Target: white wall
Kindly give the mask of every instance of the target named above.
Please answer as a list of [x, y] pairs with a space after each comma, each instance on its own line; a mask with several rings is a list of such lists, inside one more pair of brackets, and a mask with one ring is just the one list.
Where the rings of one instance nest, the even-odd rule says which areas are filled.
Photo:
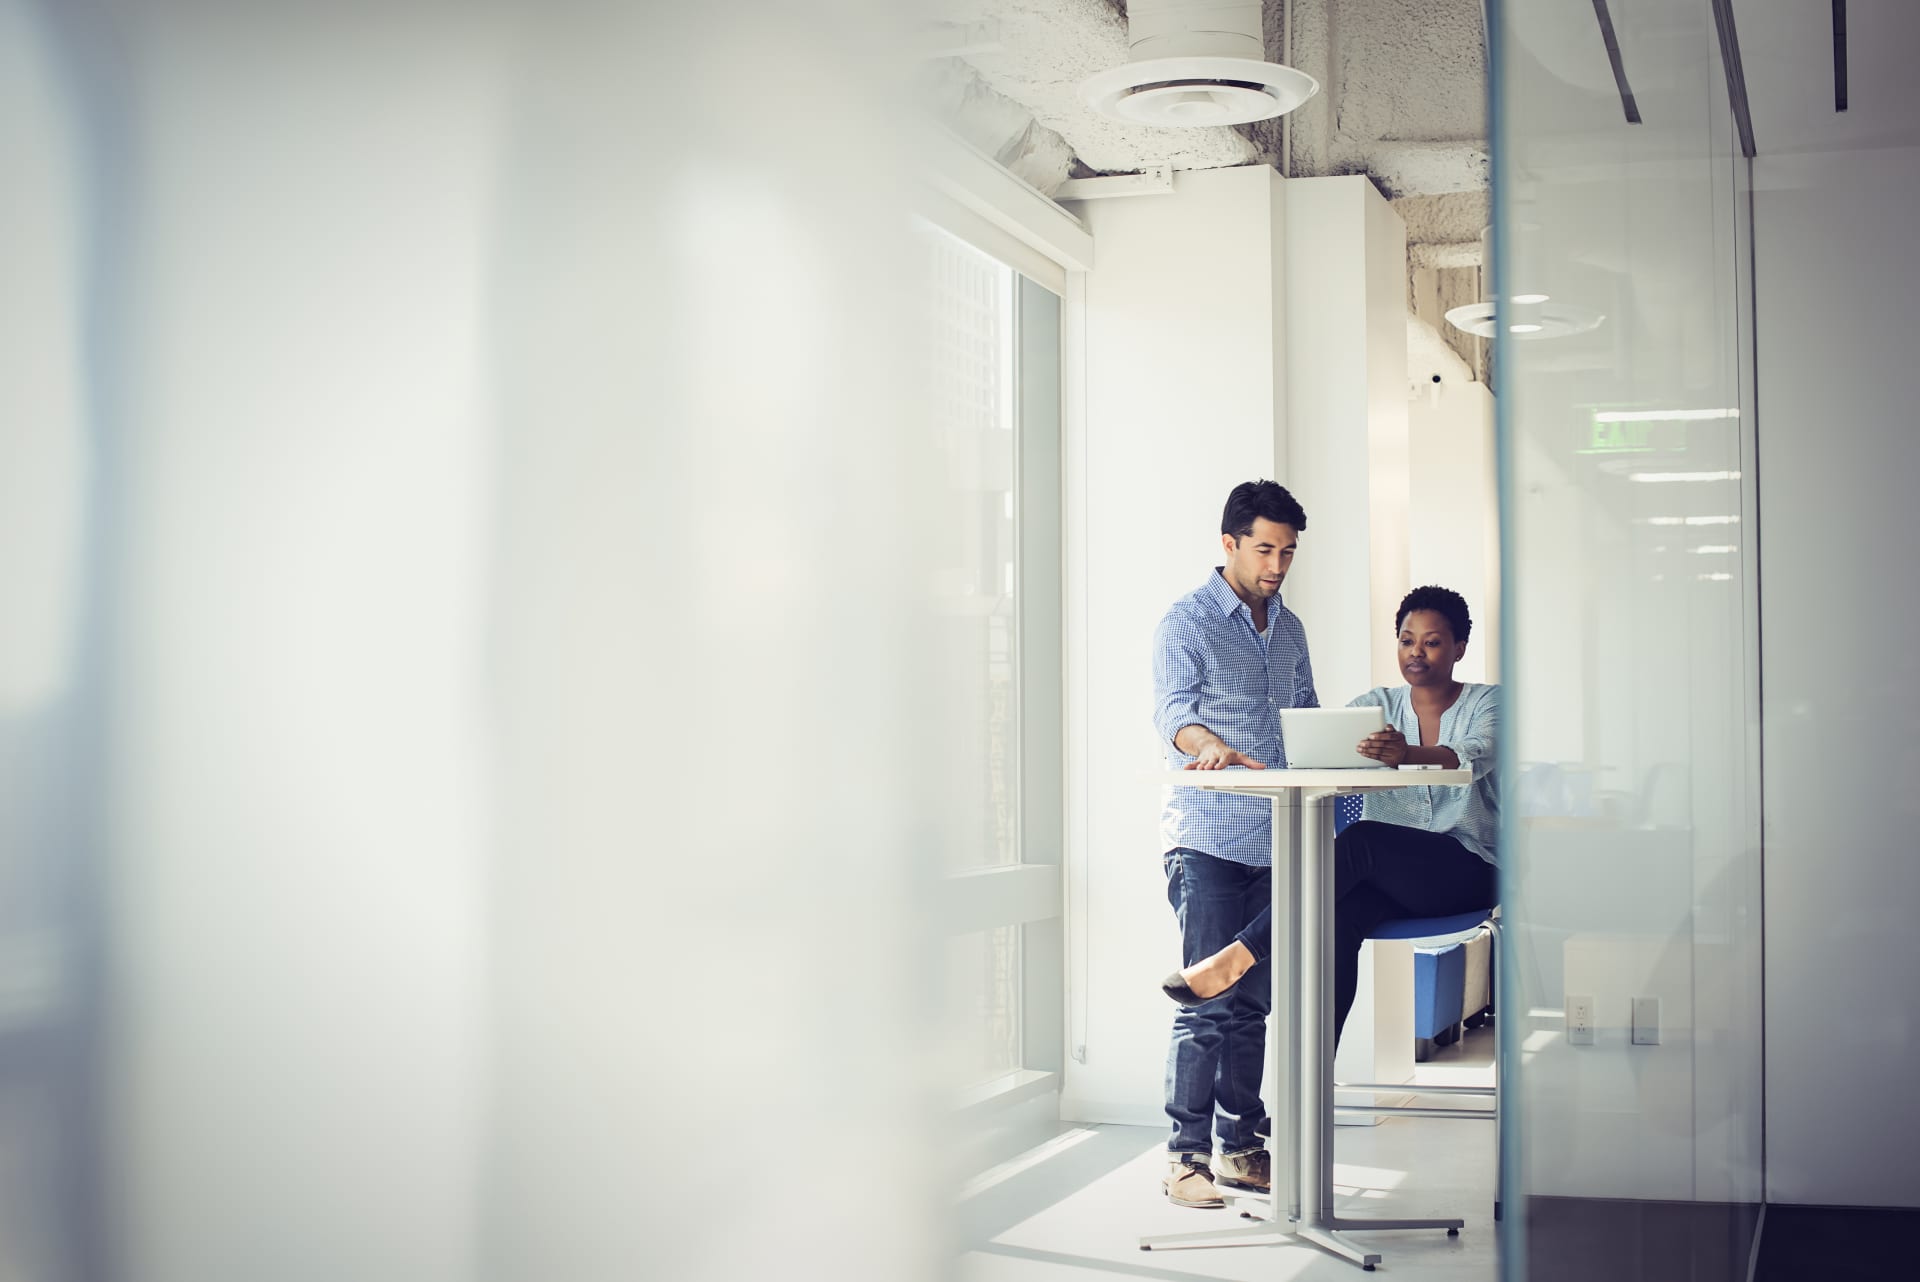
[[[1173, 1011], [1157, 984], [1179, 961], [1178, 938], [1161, 870], [1158, 825], [1163, 750], [1151, 722], [1151, 641], [1164, 610], [1220, 563], [1219, 519], [1228, 491], [1241, 481], [1273, 476], [1283, 430], [1280, 287], [1284, 217], [1281, 179], [1266, 167], [1178, 173], [1174, 195], [1087, 202], [1080, 210], [1096, 240], [1095, 270], [1078, 279], [1070, 295], [1068, 324], [1083, 348], [1084, 370], [1070, 388], [1066, 470], [1068, 490], [1069, 1024], [1063, 1115], [1084, 1120], [1161, 1124], [1164, 1062]], [[1304, 496], [1311, 522], [1299, 560], [1313, 557], [1312, 495]]]
[[1474, 624], [1467, 655], [1455, 671], [1459, 680], [1498, 681], [1498, 530], [1491, 393], [1482, 382], [1449, 382], [1428, 393], [1417, 388], [1408, 408], [1410, 502], [1408, 525], [1408, 587], [1435, 584], [1455, 589], [1467, 599]]
[[1096, 268], [1070, 285], [1069, 324], [1080, 336], [1068, 391], [1069, 1053], [1063, 1108], [1069, 1118], [1162, 1123], [1163, 1070], [1172, 1011], [1156, 986], [1180, 958], [1157, 842], [1163, 751], [1151, 726], [1150, 644], [1158, 618], [1219, 562], [1218, 515], [1233, 484], [1273, 476], [1295, 492], [1310, 519], [1283, 599], [1305, 619], [1322, 700], [1337, 703], [1392, 675], [1372, 655], [1406, 586], [1407, 429], [1404, 229], [1364, 178], [1281, 181], [1269, 168], [1179, 173], [1174, 195], [1087, 202], [1081, 210], [1096, 240]]
[[[1409, 515], [1410, 493], [1406, 233], [1404, 223], [1367, 177], [1351, 176], [1333, 181], [1354, 184], [1362, 211], [1360, 244], [1332, 253], [1331, 232], [1345, 220], [1315, 227], [1310, 217], [1295, 220], [1290, 246], [1289, 270], [1301, 270], [1303, 256], [1319, 264], [1355, 258], [1363, 265], [1365, 306], [1364, 331], [1368, 500], [1362, 510], [1341, 508], [1339, 537], [1353, 537], [1361, 517], [1369, 542], [1367, 685], [1400, 684], [1394, 614], [1409, 585]], [[1327, 371], [1303, 352], [1290, 355], [1290, 386], [1304, 389]], [[1324, 700], [1343, 702], [1361, 689], [1330, 685]], [[1290, 306], [1297, 305], [1303, 295], [1289, 294]], [[1317, 428], [1339, 430], [1331, 423], [1319, 423]]]
[[[1392, 616], [1409, 586], [1410, 466], [1405, 228], [1398, 216], [1365, 176], [1297, 179], [1287, 183], [1286, 350], [1288, 443], [1286, 477], [1310, 518], [1288, 598], [1306, 621], [1320, 700], [1334, 707], [1375, 685], [1399, 683]], [[1410, 963], [1375, 965], [1377, 948], [1369, 943], [1362, 960], [1363, 973], [1335, 1069], [1345, 1079], [1396, 1083], [1412, 1076], [1410, 949], [1386, 949]], [[1364, 1097], [1348, 1096], [1341, 1103], [1366, 1103]]]
[[1766, 814], [1765, 876], [1767, 1197], [1781, 1202], [1876, 1206], [1920, 1206], [1920, 1112], [1912, 1082], [1920, 1051], [1919, 861], [1913, 856], [1920, 827], [1920, 685], [1909, 670], [1920, 626], [1909, 553], [1920, 438], [1914, 431], [1914, 301], [1920, 294], [1913, 212], [1920, 204], [1920, 149], [1884, 149], [1762, 158], [1754, 164], [1757, 299]]

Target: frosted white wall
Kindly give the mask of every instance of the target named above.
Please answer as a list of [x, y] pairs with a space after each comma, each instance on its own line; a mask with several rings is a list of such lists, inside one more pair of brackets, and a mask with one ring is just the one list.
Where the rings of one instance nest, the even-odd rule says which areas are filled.
[[495, 22], [418, 60], [395, 56], [435, 27], [423, 14], [374, 32], [330, 21], [199, 19], [174, 5], [139, 22], [137, 95], [124, 223], [101, 210], [132, 269], [108, 303], [125, 339], [108, 351], [121, 413], [114, 466], [125, 573], [114, 614], [110, 845], [112, 1197], [132, 1275], [156, 1280], [246, 1274], [462, 1277], [479, 1266], [474, 1176], [482, 1149], [485, 884], [488, 827], [483, 648], [492, 454], [481, 386], [481, 310], [500, 68]]
[[[1219, 522], [1227, 493], [1242, 480], [1276, 476], [1277, 442], [1283, 441], [1282, 182], [1270, 168], [1179, 173], [1174, 195], [1088, 202], [1080, 209], [1097, 243], [1095, 268], [1076, 284], [1067, 317], [1085, 364], [1075, 383], [1084, 408], [1069, 414], [1067, 448], [1069, 833], [1069, 1056], [1061, 1108], [1070, 1119], [1161, 1124], [1163, 1072], [1173, 1011], [1157, 984], [1179, 961], [1178, 934], [1167, 902], [1157, 834], [1164, 750], [1152, 726], [1151, 647], [1154, 628], [1168, 607], [1220, 563]], [[1295, 575], [1313, 563], [1319, 532], [1311, 494], [1301, 496], [1310, 516]], [[1282, 597], [1294, 602], [1291, 576]]]
[[[54, 23], [74, 95], [83, 269], [30, 278], [72, 292], [46, 323], [80, 316], [97, 497], [66, 595], [85, 604], [77, 637], [37, 630], [52, 655], [5, 649], [4, 719], [28, 684], [75, 683], [53, 730], [83, 763], [82, 802], [33, 835], [85, 865], [59, 927], [101, 1012], [79, 1011], [87, 1109], [44, 1120], [66, 1154], [5, 1142], [4, 1190], [49, 1169], [103, 1265], [61, 1269], [0, 1238], [0, 1275], [443, 1282], [490, 1278], [925, 1277], [939, 1275], [942, 1153], [925, 969], [873, 961], [924, 955], [948, 802], [910, 746], [951, 737], [922, 548], [957, 523], [907, 381], [913, 303], [898, 105], [871, 82], [885, 7], [686, 9], [485, 4], [246, 6], [165, 0]], [[787, 86], [779, 131], [725, 80], [679, 74], [720, 59], [746, 80]], [[4, 205], [61, 211], [49, 166], [20, 167]], [[5, 311], [5, 378], [60, 344], [24, 340]], [[717, 1197], [746, 1165], [775, 1196]], [[884, 1179], [818, 1180], [836, 1153]], [[0, 912], [10, 1002], [20, 942]], [[5, 113], [2, 155], [34, 121]], [[0, 214], [5, 235], [33, 234], [31, 218]]]
[[1920, 899], [1920, 863], [1913, 856], [1920, 825], [1919, 753], [1920, 693], [1906, 663], [1920, 620], [1907, 557], [1920, 439], [1913, 430], [1914, 300], [1920, 297], [1920, 261], [1913, 252], [1913, 210], [1920, 201], [1920, 149], [1881, 149], [1769, 157], [1754, 162], [1764, 662], [1766, 825], [1765, 871], [1767, 1196], [1785, 1203], [1920, 1207], [1920, 1151], [1902, 1139], [1920, 1132], [1911, 1074], [1920, 1050], [1920, 937], [1912, 918]]
[[30, 714], [72, 691], [79, 609], [82, 513], [88, 478], [79, 273], [82, 249], [80, 166], [70, 102], [54, 70], [51, 43], [18, 4], [0, 6], [0, 170], [10, 174], [15, 195], [0, 211], [0, 273], [10, 284], [0, 292], [0, 350], [8, 353], [5, 379], [0, 384], [0, 513], [0, 600], [5, 600], [8, 625], [0, 631], [0, 718]]
[[99, 812], [97, 780], [84, 763], [90, 685], [85, 646], [87, 536], [97, 480], [88, 439], [84, 309], [86, 192], [72, 89], [60, 76], [55, 34], [19, 3], [0, 3], [0, 172], [7, 175], [0, 217], [0, 436], [0, 748], [0, 1278], [84, 1277], [95, 1232], [85, 1205], [71, 1195], [86, 1155], [71, 1140], [90, 1088], [90, 1067], [78, 1039], [59, 1036], [91, 1018], [89, 988], [80, 982], [90, 934], [72, 909], [95, 835], [86, 817]]

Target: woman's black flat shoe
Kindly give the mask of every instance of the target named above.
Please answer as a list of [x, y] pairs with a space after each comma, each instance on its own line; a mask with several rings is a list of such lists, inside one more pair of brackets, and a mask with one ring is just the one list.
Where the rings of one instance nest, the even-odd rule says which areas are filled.
[[1178, 1005], [1189, 1008], [1202, 1004], [1206, 1000], [1199, 997], [1186, 983], [1181, 973], [1176, 971], [1163, 981], [1161, 987], [1163, 992]]
[[1202, 998], [1189, 987], [1180, 972], [1176, 971], [1164, 980], [1161, 986], [1162, 990], [1171, 1000], [1185, 1008], [1193, 1008], [1226, 995], [1232, 991], [1237, 979], [1211, 998]]

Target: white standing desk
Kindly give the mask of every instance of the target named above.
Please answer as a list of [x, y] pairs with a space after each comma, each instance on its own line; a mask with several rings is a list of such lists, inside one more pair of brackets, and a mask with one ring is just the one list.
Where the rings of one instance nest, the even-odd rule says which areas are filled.
[[1270, 949], [1272, 1003], [1267, 1042], [1268, 1071], [1277, 1104], [1268, 1141], [1273, 1187], [1262, 1224], [1212, 1231], [1140, 1238], [1140, 1247], [1254, 1245], [1265, 1239], [1311, 1243], [1372, 1271], [1381, 1257], [1342, 1237], [1340, 1230], [1443, 1228], [1453, 1233], [1463, 1221], [1346, 1219], [1333, 1215], [1333, 1037], [1331, 1004], [1326, 997], [1331, 975], [1333, 794], [1419, 786], [1469, 786], [1471, 770], [1354, 769], [1169, 771], [1168, 783], [1271, 799], [1273, 807], [1272, 917], [1277, 945], [1283, 926], [1288, 946]]

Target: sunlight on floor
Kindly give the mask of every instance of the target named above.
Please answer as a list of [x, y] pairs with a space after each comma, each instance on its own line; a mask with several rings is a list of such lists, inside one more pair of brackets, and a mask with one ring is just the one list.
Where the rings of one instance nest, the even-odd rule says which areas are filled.
[[[1254, 1227], [1232, 1210], [1181, 1208], [1166, 1202], [1160, 1182], [1166, 1168], [1164, 1132], [1156, 1127], [1088, 1125], [1054, 1138], [1044, 1155], [1027, 1155], [982, 1176], [968, 1202], [969, 1227], [956, 1275], [963, 1282], [1087, 1282], [1104, 1277], [1170, 1282], [1359, 1282], [1357, 1267], [1299, 1243], [1256, 1239], [1253, 1245], [1138, 1248], [1141, 1236]], [[1358, 1218], [1457, 1216], [1468, 1226], [1457, 1239], [1438, 1231], [1350, 1231], [1352, 1237], [1384, 1257], [1379, 1271], [1425, 1282], [1494, 1282], [1498, 1271], [1492, 1208], [1495, 1166], [1493, 1127], [1483, 1122], [1424, 1118], [1390, 1118], [1377, 1125], [1337, 1128], [1334, 1199], [1336, 1212]], [[1421, 1085], [1479, 1085], [1491, 1081], [1492, 1028], [1485, 1028], [1417, 1067], [1414, 1091]]]
[[962, 1188], [960, 1196], [962, 1200], [974, 1197], [1012, 1177], [1032, 1168], [1062, 1152], [1094, 1137], [1096, 1132], [1089, 1128], [1077, 1128], [1066, 1132], [1014, 1158], [999, 1164], [968, 1181]]
[[1354, 1165], [1335, 1161], [1335, 1191], [1366, 1189], [1384, 1191], [1398, 1187], [1406, 1178], [1405, 1171]]

